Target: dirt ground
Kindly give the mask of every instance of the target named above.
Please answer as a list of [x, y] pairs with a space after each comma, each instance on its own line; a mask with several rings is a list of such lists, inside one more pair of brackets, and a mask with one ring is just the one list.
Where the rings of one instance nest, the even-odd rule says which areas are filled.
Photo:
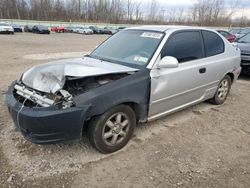
[[47, 62], [57, 58], [79, 57], [91, 50], [108, 36], [86, 36], [74, 34], [61, 34], [41, 35], [22, 33], [13, 35], [0, 35], [0, 90], [1, 94], [0, 107], [0, 187], [116, 187], [250, 187], [250, 77], [242, 77], [233, 85], [230, 96], [224, 105], [216, 106], [205, 102], [151, 123], [138, 125], [133, 138], [125, 148], [116, 153], [108, 155], [101, 154], [91, 147], [85, 135], [81, 141], [41, 146], [33, 144], [25, 140], [15, 128], [4, 104], [4, 94], [9, 84], [20, 77], [22, 72], [35, 65]]

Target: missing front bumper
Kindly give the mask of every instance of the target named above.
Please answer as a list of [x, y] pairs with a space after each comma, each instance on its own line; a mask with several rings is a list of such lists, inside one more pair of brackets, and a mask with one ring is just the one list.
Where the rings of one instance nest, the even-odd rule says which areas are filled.
[[82, 129], [89, 106], [86, 105], [78, 107], [73, 107], [65, 109], [58, 109], [54, 106], [48, 107], [38, 107], [30, 108], [24, 106], [14, 98], [13, 94], [14, 88], [14, 84], [11, 85], [6, 95], [5, 100], [14, 123], [24, 136], [25, 138], [34, 143], [41, 144], [51, 143], [56, 142], [77, 139], [79, 139], [82, 133]]

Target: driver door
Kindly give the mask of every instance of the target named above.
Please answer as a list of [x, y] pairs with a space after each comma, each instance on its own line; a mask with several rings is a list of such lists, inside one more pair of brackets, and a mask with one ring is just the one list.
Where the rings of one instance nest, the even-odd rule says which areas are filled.
[[[200, 30], [189, 30], [187, 31], [183, 31], [172, 34], [164, 46], [158, 59], [150, 74], [151, 76], [151, 94], [149, 110], [149, 120], [155, 119], [200, 101], [203, 99], [206, 89], [206, 61], [204, 61], [204, 52], [202, 38]], [[174, 68], [162, 68], [158, 67], [159, 60], [166, 56], [171, 56], [176, 58], [179, 62], [178, 67]]]

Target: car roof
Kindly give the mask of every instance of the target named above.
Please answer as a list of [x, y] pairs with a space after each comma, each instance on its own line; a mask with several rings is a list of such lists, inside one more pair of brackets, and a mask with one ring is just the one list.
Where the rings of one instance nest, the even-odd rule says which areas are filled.
[[148, 26], [144, 26], [132, 27], [125, 29], [128, 30], [146, 30], [153, 31], [164, 32], [170, 29], [189, 28], [186, 26], [182, 26], [166, 25], [146, 25]]
[[191, 26], [184, 26], [168, 25], [150, 25], [146, 26], [142, 26], [126, 28], [125, 30], [146, 30], [151, 31], [166, 32], [168, 30], [174, 30], [191, 29], [197, 29], [202, 30], [200, 29], [204, 30], [215, 31], [215, 30], [207, 28]]
[[228, 31], [224, 30], [215, 30], [219, 32], [223, 32], [230, 33]]

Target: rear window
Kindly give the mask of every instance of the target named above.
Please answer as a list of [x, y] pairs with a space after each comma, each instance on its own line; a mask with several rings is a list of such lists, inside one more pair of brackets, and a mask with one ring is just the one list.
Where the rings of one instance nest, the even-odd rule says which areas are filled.
[[224, 31], [218, 31], [219, 33], [225, 37], [229, 36], [228, 35], [228, 33]]
[[207, 31], [202, 31], [202, 33], [204, 40], [205, 51], [206, 57], [208, 57], [220, 54], [224, 52], [224, 42], [219, 35], [213, 32]]

